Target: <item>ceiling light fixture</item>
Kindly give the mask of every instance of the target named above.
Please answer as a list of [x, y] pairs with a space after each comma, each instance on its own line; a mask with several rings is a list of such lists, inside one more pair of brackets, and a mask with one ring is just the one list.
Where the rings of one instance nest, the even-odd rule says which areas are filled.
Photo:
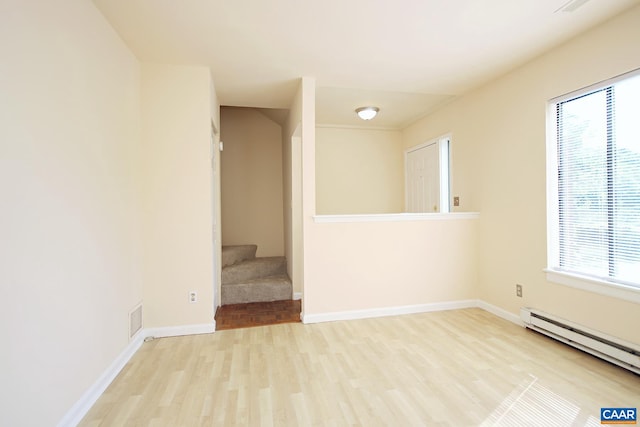
[[358, 116], [363, 120], [370, 120], [374, 118], [377, 114], [379, 112], [379, 108], [377, 107], [367, 106], [369, 107], [362, 107], [358, 108], [355, 110]]

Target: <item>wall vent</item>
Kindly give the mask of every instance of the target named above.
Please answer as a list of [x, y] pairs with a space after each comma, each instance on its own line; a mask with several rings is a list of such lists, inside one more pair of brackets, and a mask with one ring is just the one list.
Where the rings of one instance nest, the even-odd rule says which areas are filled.
[[129, 339], [133, 338], [142, 328], [142, 305], [140, 302], [129, 314]]

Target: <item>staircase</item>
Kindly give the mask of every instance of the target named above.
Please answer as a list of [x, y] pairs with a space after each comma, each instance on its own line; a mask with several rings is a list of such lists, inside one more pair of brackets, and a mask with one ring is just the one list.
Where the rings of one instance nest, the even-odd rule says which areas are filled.
[[223, 305], [257, 302], [266, 302], [292, 299], [292, 283], [286, 272], [286, 259], [282, 257], [256, 257], [257, 245], [239, 245], [235, 246], [222, 246], [222, 270], [221, 303]]

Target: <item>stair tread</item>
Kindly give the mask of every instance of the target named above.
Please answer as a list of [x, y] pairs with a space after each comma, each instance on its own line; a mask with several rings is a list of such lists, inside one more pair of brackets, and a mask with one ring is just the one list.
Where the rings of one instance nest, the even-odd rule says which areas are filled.
[[257, 245], [228, 245], [222, 247], [222, 272], [221, 301], [223, 305], [229, 304], [283, 300], [292, 299], [292, 283], [287, 274], [287, 262], [285, 256], [278, 256], [256, 257]]
[[273, 265], [279, 265], [285, 263], [286, 261], [284, 257], [260, 257], [252, 259], [243, 261], [224, 267], [222, 270], [223, 273], [228, 272], [226, 273], [264, 266]]
[[289, 278], [286, 274], [263, 277], [245, 280], [229, 284], [223, 284], [221, 288], [222, 294], [222, 305], [258, 302], [263, 302], [281, 300], [287, 300], [292, 298], [292, 284]]
[[250, 279], [235, 283], [227, 283], [222, 286], [229, 286], [253, 284], [266, 283], [271, 284], [275, 282], [280, 282], [284, 284], [291, 285], [291, 279], [285, 274], [280, 274], [278, 275], [273, 275]]
[[281, 256], [274, 257], [261, 257], [241, 262], [222, 268], [222, 284], [237, 283], [264, 277], [286, 274], [286, 258]]
[[271, 260], [280, 260], [286, 258], [283, 256], [270, 256], [266, 257], [256, 257], [248, 260], [244, 260], [232, 266], [236, 266], [240, 264], [257, 262], [261, 262]]
[[255, 258], [256, 253], [257, 249], [257, 245], [226, 245], [222, 247], [222, 268], [229, 266], [234, 265], [243, 261], [248, 260]]
[[227, 266], [223, 268], [224, 270], [231, 269], [238, 269], [240, 268], [258, 264], [278, 263], [284, 261], [286, 257], [278, 256], [273, 257], [257, 257], [252, 259], [246, 260], [241, 261]]

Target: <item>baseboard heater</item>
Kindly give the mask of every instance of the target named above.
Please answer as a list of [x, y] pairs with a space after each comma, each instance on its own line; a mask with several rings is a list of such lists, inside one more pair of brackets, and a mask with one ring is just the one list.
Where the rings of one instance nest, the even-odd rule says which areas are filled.
[[521, 308], [520, 316], [526, 327], [546, 335], [555, 339], [636, 373], [640, 375], [640, 346], [625, 341], [602, 333], [538, 310], [530, 308]]

